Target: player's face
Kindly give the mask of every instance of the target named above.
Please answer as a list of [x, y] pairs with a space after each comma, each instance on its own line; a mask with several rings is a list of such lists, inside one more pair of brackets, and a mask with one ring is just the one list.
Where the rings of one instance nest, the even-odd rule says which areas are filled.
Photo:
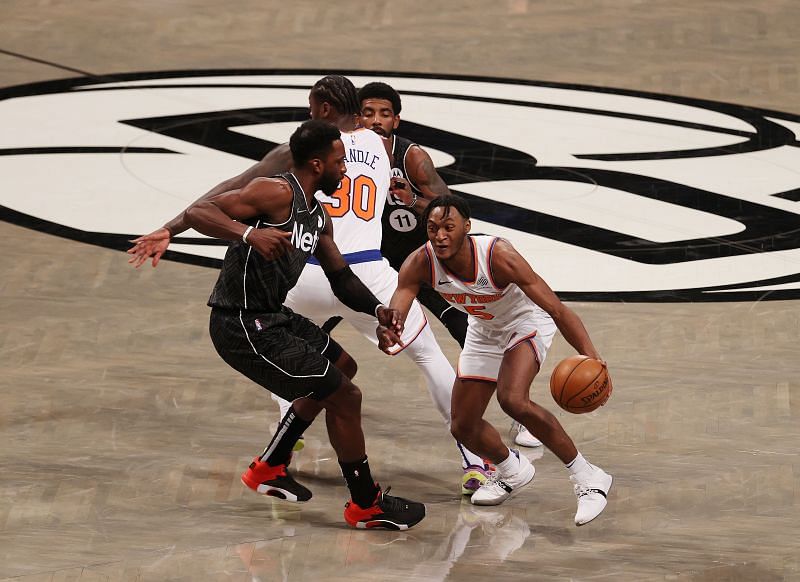
[[322, 174], [319, 185], [319, 189], [327, 196], [331, 196], [337, 189], [346, 172], [345, 151], [343, 144], [341, 140], [335, 140], [332, 147], [324, 161]]
[[463, 246], [470, 228], [470, 221], [463, 218], [459, 212], [453, 207], [437, 207], [430, 214], [427, 224], [427, 233], [435, 254], [440, 260], [447, 260], [453, 258]]
[[392, 104], [389, 100], [369, 98], [362, 101], [361, 124], [365, 127], [370, 129], [384, 137], [389, 137], [398, 126], [400, 119], [399, 115], [395, 115]]

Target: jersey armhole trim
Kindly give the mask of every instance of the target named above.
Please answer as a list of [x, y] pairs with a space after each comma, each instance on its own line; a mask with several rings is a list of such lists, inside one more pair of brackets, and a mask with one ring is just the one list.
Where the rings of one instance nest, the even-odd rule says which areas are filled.
[[494, 237], [488, 248], [486, 258], [487, 269], [487, 273], [489, 277], [490, 282], [494, 288], [500, 291], [504, 290], [509, 286], [502, 287], [498, 286], [493, 276], [492, 263], [492, 259], [494, 247], [497, 242], [502, 239], [499, 237]]
[[435, 268], [431, 249], [430, 248], [430, 243], [431, 242], [427, 241], [424, 246], [427, 258], [429, 263], [430, 279], [430, 285], [435, 289], [436, 285]]

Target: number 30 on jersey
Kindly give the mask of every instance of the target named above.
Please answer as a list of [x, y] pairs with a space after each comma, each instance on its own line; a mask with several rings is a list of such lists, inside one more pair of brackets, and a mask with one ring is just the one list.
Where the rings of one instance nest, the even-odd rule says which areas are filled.
[[360, 175], [354, 179], [345, 174], [338, 189], [331, 195], [330, 199], [323, 202], [326, 206], [331, 217], [336, 218], [342, 217], [351, 210], [359, 218], [365, 221], [371, 221], [375, 216], [375, 211], [377, 187], [373, 179], [365, 175]]

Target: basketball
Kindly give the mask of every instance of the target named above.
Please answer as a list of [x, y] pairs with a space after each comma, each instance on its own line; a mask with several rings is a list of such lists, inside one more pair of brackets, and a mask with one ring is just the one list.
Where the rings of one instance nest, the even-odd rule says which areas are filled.
[[561, 361], [556, 367], [551, 375], [550, 382], [551, 393], [556, 403], [563, 409], [569, 412], [577, 414], [590, 412], [605, 404], [612, 393], [612, 383], [606, 367], [600, 361], [584, 355], [575, 355]]

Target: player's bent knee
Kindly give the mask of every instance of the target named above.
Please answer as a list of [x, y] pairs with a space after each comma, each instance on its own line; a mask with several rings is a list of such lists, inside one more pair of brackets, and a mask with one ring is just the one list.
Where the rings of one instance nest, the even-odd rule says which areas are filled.
[[353, 379], [357, 373], [358, 367], [357, 362], [346, 352], [344, 350], [335, 363], [335, 366], [346, 376], [350, 379]]
[[342, 382], [338, 389], [325, 400], [326, 407], [331, 408], [335, 408], [343, 411], [354, 410], [360, 410], [362, 398], [362, 394], [359, 388], [346, 377], [342, 377]]
[[498, 402], [502, 410], [508, 415], [516, 420], [522, 416], [529, 412], [529, 402], [525, 399], [512, 396], [502, 395], [498, 394]]

